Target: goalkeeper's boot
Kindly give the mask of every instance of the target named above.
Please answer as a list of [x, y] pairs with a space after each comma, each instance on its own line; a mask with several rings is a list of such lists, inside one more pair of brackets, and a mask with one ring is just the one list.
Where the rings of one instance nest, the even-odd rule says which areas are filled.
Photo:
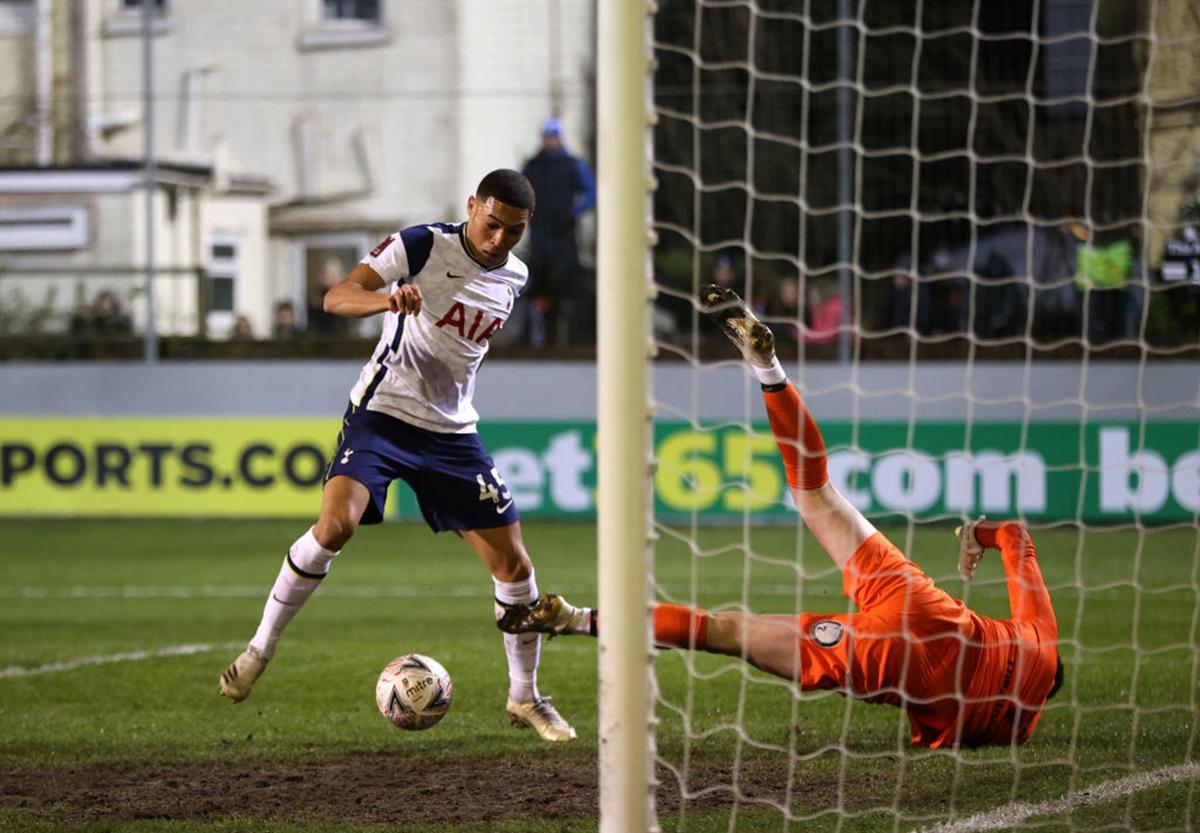
[[547, 594], [532, 605], [506, 605], [505, 615], [498, 621], [498, 627], [508, 633], [519, 633], [536, 632], [552, 635], [588, 633], [587, 608], [577, 608], [571, 605], [563, 598], [556, 594]]
[[566, 742], [576, 738], [576, 731], [558, 712], [546, 696], [527, 702], [516, 702], [510, 697], [506, 704], [506, 712], [511, 724], [519, 728], [533, 727], [544, 740], [552, 742]]
[[700, 308], [718, 323], [732, 343], [740, 350], [747, 361], [756, 366], [770, 368], [775, 357], [773, 333], [750, 309], [733, 290], [712, 283], [701, 289], [699, 295]]
[[260, 677], [269, 661], [268, 657], [252, 646], [248, 646], [219, 677], [219, 692], [235, 702], [240, 702], [248, 697], [255, 681]]

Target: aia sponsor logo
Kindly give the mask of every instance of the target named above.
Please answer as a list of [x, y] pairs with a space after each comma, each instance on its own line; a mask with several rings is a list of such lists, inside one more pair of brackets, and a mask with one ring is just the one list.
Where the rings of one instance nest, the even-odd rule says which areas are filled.
[[[439, 328], [448, 327], [456, 330], [461, 338], [481, 344], [488, 340], [496, 332], [503, 326], [503, 319], [488, 316], [481, 310], [474, 310], [469, 325], [467, 320], [471, 312], [460, 302], [455, 302], [451, 307], [435, 324]], [[489, 323], [484, 324], [486, 319], [490, 319]]]

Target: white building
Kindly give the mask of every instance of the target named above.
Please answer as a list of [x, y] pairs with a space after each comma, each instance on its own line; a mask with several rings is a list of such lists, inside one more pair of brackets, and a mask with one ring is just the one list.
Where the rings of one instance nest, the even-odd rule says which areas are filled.
[[150, 48], [153, 84], [152, 155], [156, 167], [153, 230], [146, 221], [142, 0], [0, 0], [0, 304], [14, 292], [35, 305], [50, 298], [60, 314], [109, 285], [142, 321], [148, 234], [153, 235], [157, 331], [166, 334], [195, 334], [201, 308], [213, 335], [228, 333], [236, 313], [247, 315], [257, 336], [269, 335], [275, 302], [290, 299], [303, 323], [307, 298], [329, 277], [340, 277], [381, 235], [413, 222], [459, 219], [479, 177], [495, 167], [517, 167], [537, 149], [539, 123], [551, 113], [561, 116], [568, 145], [582, 151], [593, 126], [594, 0], [262, 0], [258, 2], [153, 0]]

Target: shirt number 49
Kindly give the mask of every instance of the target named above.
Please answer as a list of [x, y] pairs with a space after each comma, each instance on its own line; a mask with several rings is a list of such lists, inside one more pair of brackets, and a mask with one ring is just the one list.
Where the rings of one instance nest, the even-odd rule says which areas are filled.
[[497, 514], [503, 514], [513, 502], [511, 492], [495, 467], [490, 469], [491, 483], [483, 472], [476, 475], [476, 480], [479, 487], [479, 498], [481, 502], [491, 500], [495, 506]]

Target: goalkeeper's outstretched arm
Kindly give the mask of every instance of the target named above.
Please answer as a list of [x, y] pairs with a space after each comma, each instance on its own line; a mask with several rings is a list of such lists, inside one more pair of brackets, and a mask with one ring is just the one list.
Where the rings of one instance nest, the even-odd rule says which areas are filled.
[[1005, 574], [1011, 613], [1014, 622], [1034, 625], [1043, 641], [1052, 642], [1057, 640], [1057, 624], [1050, 597], [1038, 564], [1036, 548], [1028, 531], [1023, 524], [1013, 521], [1000, 522], [981, 520], [973, 525], [972, 533], [979, 545], [986, 549], [999, 549]]

